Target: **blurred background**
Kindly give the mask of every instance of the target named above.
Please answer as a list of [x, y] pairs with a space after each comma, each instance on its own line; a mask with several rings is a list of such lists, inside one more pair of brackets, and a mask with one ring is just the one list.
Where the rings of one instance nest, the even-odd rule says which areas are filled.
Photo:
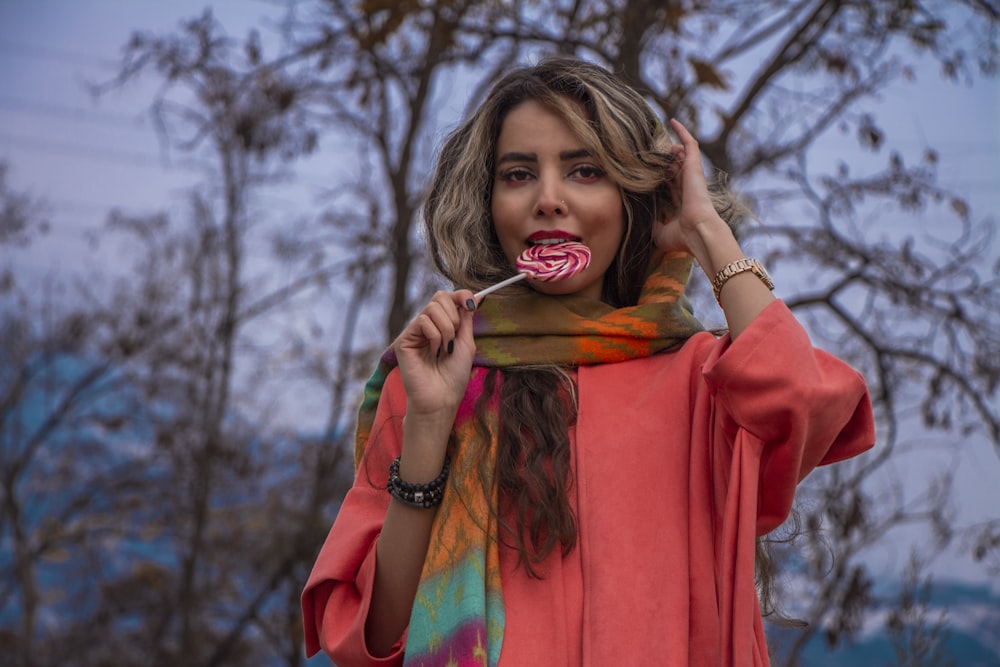
[[[689, 124], [710, 161], [760, 214], [741, 229], [745, 246], [768, 265], [782, 297], [822, 346], [864, 372], [876, 402], [879, 442], [872, 454], [810, 475], [797, 495], [802, 535], [776, 545], [785, 611], [808, 625], [769, 627], [775, 665], [1000, 665], [1000, 243], [994, 230], [1000, 203], [1000, 7], [995, 0], [723, 0], [197, 1], [149, 2], [0, 0], [0, 653], [10, 665], [328, 665], [304, 658], [297, 598], [353, 473], [352, 434], [360, 387], [380, 351], [440, 283], [430, 270], [417, 226], [422, 195], [441, 139], [502, 71], [550, 53], [571, 53], [613, 68], [642, 90], [654, 107]], [[690, 289], [703, 321], [722, 323], [704, 278], [695, 276]]]

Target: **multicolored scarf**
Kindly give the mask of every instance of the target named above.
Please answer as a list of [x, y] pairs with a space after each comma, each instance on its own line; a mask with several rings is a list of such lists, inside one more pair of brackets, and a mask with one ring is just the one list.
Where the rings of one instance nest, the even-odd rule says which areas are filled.
[[[453, 431], [450, 485], [434, 521], [430, 544], [410, 620], [404, 665], [411, 666], [496, 666], [503, 638], [504, 608], [501, 588], [497, 522], [492, 508], [498, 507], [495, 490], [490, 498], [485, 489], [495, 489], [491, 471], [480, 471], [478, 452], [484, 447], [491, 453], [486, 460], [495, 460], [496, 437], [485, 443], [475, 427], [474, 406], [483, 389], [484, 368], [530, 364], [583, 365], [614, 362], [643, 357], [677, 346], [702, 328], [692, 314], [683, 292], [692, 267], [688, 255], [667, 255], [647, 276], [638, 305], [617, 310], [597, 300], [573, 296], [551, 297], [527, 290], [514, 295], [492, 295], [479, 306], [474, 321], [477, 352], [472, 378]], [[358, 464], [368, 442], [383, 383], [397, 361], [391, 350], [385, 353], [366, 386], [358, 421], [355, 456]], [[498, 408], [495, 401], [483, 417], [490, 433], [497, 433]]]

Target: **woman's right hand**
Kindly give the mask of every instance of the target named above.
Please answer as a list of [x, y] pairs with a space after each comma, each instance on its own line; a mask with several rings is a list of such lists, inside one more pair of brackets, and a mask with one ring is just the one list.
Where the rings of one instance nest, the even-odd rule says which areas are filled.
[[472, 291], [460, 290], [453, 292], [439, 291], [393, 342], [407, 399], [407, 420], [423, 419], [434, 421], [444, 419], [450, 429], [469, 382], [475, 349], [475, 343], [472, 331], [473, 311], [469, 310], [468, 303], [474, 303]]

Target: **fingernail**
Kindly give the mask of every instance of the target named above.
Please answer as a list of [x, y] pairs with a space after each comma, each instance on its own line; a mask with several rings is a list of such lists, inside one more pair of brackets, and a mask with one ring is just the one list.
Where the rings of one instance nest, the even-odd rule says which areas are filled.
[[448, 354], [452, 354], [454, 349], [454, 340], [450, 340], [447, 346], [447, 350]]
[[440, 358], [442, 348], [439, 346], [437, 349], [436, 354], [436, 358]]
[[465, 303], [467, 310], [471, 311], [475, 311], [476, 307], [476, 304], [474, 300], [475, 299], [469, 298]]

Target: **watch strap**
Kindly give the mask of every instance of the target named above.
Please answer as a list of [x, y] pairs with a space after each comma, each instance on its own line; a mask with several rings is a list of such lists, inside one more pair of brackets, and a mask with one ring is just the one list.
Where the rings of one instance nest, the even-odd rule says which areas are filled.
[[721, 291], [724, 285], [733, 277], [745, 272], [750, 272], [757, 276], [765, 285], [770, 290], [774, 290], [774, 284], [764, 267], [758, 260], [751, 258], [742, 258], [729, 263], [719, 270], [712, 282], [713, 289], [716, 300], [721, 303]]

